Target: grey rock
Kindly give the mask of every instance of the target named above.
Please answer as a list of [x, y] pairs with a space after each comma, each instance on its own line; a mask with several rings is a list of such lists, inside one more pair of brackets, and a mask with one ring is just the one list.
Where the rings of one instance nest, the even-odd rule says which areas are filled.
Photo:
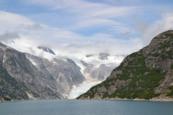
[[22, 53], [5, 45], [0, 43], [0, 90], [0, 98], [3, 100], [9, 100], [5, 97], [10, 97], [8, 98], [12, 100], [18, 99], [16, 100], [25, 99], [29, 99], [33, 98], [42, 99], [60, 99], [67, 98], [67, 96], [73, 85], [77, 85], [81, 83], [85, 79], [83, 75], [81, 74], [80, 69], [72, 60], [68, 59], [58, 59], [49, 60], [35, 56], [26, 53]]
[[38, 49], [40, 49], [46, 52], [51, 54], [56, 55], [54, 51], [51, 49], [47, 47], [43, 46], [38, 46]]

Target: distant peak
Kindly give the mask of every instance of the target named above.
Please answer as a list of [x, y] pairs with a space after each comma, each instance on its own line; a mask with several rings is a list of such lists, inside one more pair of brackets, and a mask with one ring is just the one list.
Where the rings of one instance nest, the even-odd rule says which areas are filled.
[[38, 46], [38, 50], [39, 49], [51, 54], [56, 55], [55, 52], [51, 49], [47, 47], [43, 46]]
[[87, 54], [86, 57], [88, 58], [94, 56], [93, 54]]

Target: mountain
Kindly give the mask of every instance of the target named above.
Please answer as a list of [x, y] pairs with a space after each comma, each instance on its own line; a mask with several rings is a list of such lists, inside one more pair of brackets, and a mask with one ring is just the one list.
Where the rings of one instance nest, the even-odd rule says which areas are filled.
[[61, 59], [55, 58], [50, 61], [46, 59], [37, 57], [32, 55], [29, 55], [28, 53], [27, 57], [33, 64], [38, 69], [36, 70], [42, 73], [46, 75], [44, 76], [50, 76], [49, 80], [47, 77], [47, 82], [55, 83], [55, 85], [54, 90], [55, 88], [57, 92], [61, 93], [62, 97], [64, 98], [68, 98], [69, 93], [73, 86], [76, 86], [83, 82], [85, 79], [85, 78], [80, 71], [80, 68], [70, 59], [64, 59], [66, 58]]
[[43, 46], [38, 46], [38, 49], [40, 49], [51, 54], [56, 55], [54, 51], [51, 49], [47, 47]]
[[86, 76], [93, 78], [93, 79], [101, 81], [106, 79], [106, 78], [111, 72], [116, 65], [111, 63], [112, 64], [106, 64], [102, 63], [98, 65], [90, 63], [89, 63], [82, 61], [81, 62], [82, 66], [83, 65], [82, 69], [83, 67], [83, 71], [82, 73]]
[[[69, 96], [69, 99], [73, 99], [78, 97], [80, 95], [84, 93], [90, 89], [93, 86], [103, 81], [107, 78], [108, 74], [109, 76], [111, 72], [117, 65], [117, 64], [122, 58], [120, 55], [120, 57], [115, 55], [115, 56], [113, 55], [107, 56], [107, 58], [103, 60], [98, 57], [100, 57], [99, 54], [94, 54], [90, 55], [86, 55], [86, 58], [79, 58], [78, 60], [74, 60], [75, 62], [80, 68], [81, 73], [85, 76], [85, 80], [79, 85], [76, 87], [75, 85], [72, 89]], [[114, 59], [117, 61], [112, 61], [112, 59]], [[118, 62], [117, 63], [113, 63], [116, 62]]]
[[[20, 44], [14, 44], [14, 46], [10, 47], [1, 43], [0, 44], [1, 55], [0, 56], [1, 60], [0, 67], [1, 65], [0, 82], [0, 88], [2, 89], [0, 92], [0, 100], [8, 100], [35, 99], [61, 99], [68, 98], [72, 99], [78, 96], [89, 89], [91, 87], [99, 83], [105, 79], [109, 75], [111, 71], [115, 66], [110, 64], [111, 60], [104, 59], [104, 62], [108, 61], [108, 63], [103, 63], [99, 59], [99, 55], [91, 58], [87, 57], [86, 59], [78, 60], [73, 60], [67, 57], [61, 57], [56, 54], [53, 50], [47, 47], [40, 46], [36, 47], [21, 47]], [[85, 60], [86, 66], [84, 63]], [[11, 42], [15, 43], [15, 41]], [[93, 65], [92, 66], [87, 65]]]
[[[64, 53], [60, 50], [55, 47], [50, 48], [44, 45], [39, 44], [35, 44], [24, 39], [21, 38], [3, 43], [12, 48], [16, 51], [24, 54], [26, 59], [31, 64], [25, 64], [29, 66], [32, 65], [31, 69], [33, 69], [35, 74], [34, 73], [33, 77], [28, 77], [28, 79], [32, 79], [32, 83], [30, 86], [30, 80], [25, 80], [25, 85], [30, 89], [35, 92], [39, 92], [40, 96], [35, 98], [43, 98], [41, 99], [50, 98], [52, 99], [57, 98], [64, 98], [73, 99], [77, 97], [85, 92], [90, 88], [106, 79], [106, 78], [116, 66], [120, 63], [124, 56], [118, 56], [103, 52], [97, 54], [97, 53], [88, 54], [80, 55], [72, 55], [74, 54], [63, 55]], [[23, 81], [23, 79], [20, 74], [20, 72], [17, 73], [15, 69], [14, 70], [13, 74], [9, 69], [8, 73], [12, 76], [19, 79], [16, 79], [16, 81], [20, 81], [19, 80]], [[48, 92], [46, 91], [51, 91], [53, 92], [48, 94], [58, 93], [57, 96], [52, 96], [47, 94]], [[46, 87], [45, 86], [49, 87], [44, 92], [44, 94], [41, 93], [43, 92], [40, 88]], [[34, 98], [36, 97], [31, 94], [30, 93], [30, 97]], [[7, 69], [14, 65], [9, 65]], [[29, 44], [24, 44], [24, 43], [28, 43]], [[16, 77], [16, 76], [20, 76], [21, 77]], [[17, 62], [20, 63], [20, 61]]]
[[27, 53], [23, 53], [16, 50], [12, 48], [0, 43], [0, 100], [21, 99], [35, 99], [33, 98], [40, 99], [57, 99], [67, 98], [67, 95], [68, 97], [70, 91], [74, 85], [77, 85], [84, 81], [85, 79], [81, 72], [79, 68], [72, 60], [63, 58], [64, 59], [53, 58], [50, 62], [50, 60], [32, 55]]
[[27, 88], [23, 83], [19, 82], [11, 76], [8, 72], [4, 67], [5, 60], [6, 56], [5, 51], [6, 49], [6, 52], [9, 52], [11, 49], [8, 47], [0, 43], [0, 101], [3, 100], [11, 100], [12, 98], [15, 99], [27, 99], [29, 98], [27, 94], [28, 93], [33, 93], [35, 95], [32, 91]]
[[138, 99], [151, 99], [155, 98], [158, 99], [173, 98], [173, 30], [169, 30], [160, 34], [153, 39], [149, 45], [142, 49], [126, 57], [120, 65], [112, 71], [111, 75], [103, 82], [100, 84], [93, 87], [87, 92], [79, 97], [79, 99], [110, 99], [117, 98]]

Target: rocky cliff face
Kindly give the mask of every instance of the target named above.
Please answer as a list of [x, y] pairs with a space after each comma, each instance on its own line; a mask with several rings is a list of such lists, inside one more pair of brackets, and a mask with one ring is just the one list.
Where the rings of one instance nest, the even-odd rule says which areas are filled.
[[79, 98], [82, 99], [98, 99], [119, 98], [123, 98], [134, 99], [138, 98], [141, 99], [162, 98], [173, 98], [173, 31], [171, 30], [170, 30], [160, 34], [154, 38], [148, 46], [144, 48], [139, 51], [132, 54], [126, 57], [120, 65], [120, 66], [113, 70], [111, 74], [105, 81], [98, 85], [92, 88], [86, 93], [80, 96]]
[[51, 54], [56, 55], [54, 51], [51, 49], [44, 46], [38, 46], [38, 50], [39, 49]]
[[[57, 92], [61, 93], [62, 98], [67, 98], [69, 94], [70, 91], [75, 84], [76, 86], [83, 82], [85, 79], [85, 78], [80, 71], [80, 68], [71, 60], [67, 58], [59, 59], [57, 58], [53, 59], [50, 61], [46, 59], [37, 57], [32, 55], [27, 54], [27, 58], [32, 62], [36, 69], [36, 71], [43, 74], [42, 76], [45, 76], [45, 83], [41, 83], [44, 85], [47, 84], [54, 85], [49, 87], [50, 88], [53, 90], [56, 90], [53, 92]], [[38, 80], [44, 79], [43, 78], [43, 77], [38, 78]], [[45, 95], [44, 99], [50, 96]], [[32, 81], [36, 82], [35, 80]]]
[[11, 76], [10, 75], [6, 69], [4, 67], [4, 61], [5, 63], [4, 59], [6, 58], [5, 55], [5, 50], [7, 49], [11, 49], [6, 46], [2, 44], [0, 44], [0, 100], [11, 100], [12, 98], [15, 99], [28, 99], [27, 92], [30, 93], [31, 93], [31, 89], [30, 91], [24, 84], [17, 81]]
[[66, 98], [69, 92], [73, 85], [77, 85], [81, 83], [85, 78], [84, 77], [81, 73], [79, 68], [72, 60], [68, 59], [64, 60], [60, 59], [52, 59], [51, 61], [46, 59], [31, 55], [30, 54], [22, 53], [16, 50], [6, 46], [2, 44], [0, 44], [0, 100], [21, 99], [37, 98], [42, 99], [59, 99]]

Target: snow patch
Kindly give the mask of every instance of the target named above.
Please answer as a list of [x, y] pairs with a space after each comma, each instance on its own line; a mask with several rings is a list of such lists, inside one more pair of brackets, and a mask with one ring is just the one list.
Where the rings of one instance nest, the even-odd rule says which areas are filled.
[[27, 92], [26, 93], [29, 99], [34, 99], [32, 100], [36, 99], [31, 93]]
[[54, 55], [39, 49], [38, 48], [37, 46], [39, 46], [35, 43], [34, 43], [28, 39], [26, 38], [22, 38], [24, 39], [16, 39], [12, 41], [14, 42], [7, 42], [6, 44], [11, 47], [21, 52], [28, 53], [32, 55], [38, 56], [39, 57], [49, 59], [47, 60], [51, 61], [55, 58], [57, 57]]
[[37, 66], [37, 63], [32, 59], [27, 56], [26, 56], [29, 61], [35, 66]]
[[100, 81], [91, 81], [93, 82], [89, 81], [84, 81], [84, 82], [77, 86], [73, 86], [73, 87], [68, 97], [68, 99], [74, 99], [81, 95], [82, 94], [86, 92], [92, 87], [95, 85], [99, 84], [100, 83], [102, 82]]

